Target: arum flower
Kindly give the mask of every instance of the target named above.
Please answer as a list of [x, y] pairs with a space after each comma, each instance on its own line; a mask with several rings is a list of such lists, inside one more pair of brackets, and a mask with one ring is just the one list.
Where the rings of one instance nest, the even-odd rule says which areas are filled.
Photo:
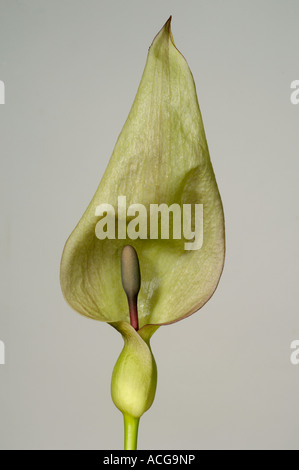
[[[135, 449], [139, 418], [152, 404], [156, 390], [157, 368], [149, 343], [151, 336], [160, 326], [178, 321], [199, 310], [209, 299], [216, 289], [224, 265], [224, 220], [221, 200], [210, 159], [193, 77], [186, 61], [174, 44], [169, 18], [150, 47], [144, 72], [130, 113], [118, 139], [106, 170], [97, 190], [85, 213], [66, 242], [61, 263], [61, 287], [66, 300], [74, 310], [92, 319], [107, 322], [122, 334], [125, 344], [113, 372], [111, 390], [113, 401], [125, 417], [125, 449]], [[169, 209], [169, 239], [163, 238], [161, 226], [159, 234], [152, 237], [152, 228], [149, 223], [149, 215], [160, 210], [162, 204]], [[196, 246], [186, 245], [199, 219], [202, 223], [200, 241]], [[189, 209], [190, 228], [185, 224], [184, 209]], [[180, 227], [185, 236], [179, 237], [176, 225], [181, 223]], [[142, 206], [147, 214], [141, 227]], [[203, 211], [200, 218], [196, 210], [201, 207]], [[176, 213], [177, 208], [182, 209], [180, 214]]]

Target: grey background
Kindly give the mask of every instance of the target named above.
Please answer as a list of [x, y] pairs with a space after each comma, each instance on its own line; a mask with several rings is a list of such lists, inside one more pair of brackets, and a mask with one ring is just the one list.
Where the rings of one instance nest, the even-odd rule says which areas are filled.
[[115, 408], [110, 397], [110, 375], [122, 346], [121, 336], [106, 324], [89, 320], [72, 311], [64, 301], [59, 287], [59, 263], [65, 240], [81, 216], [98, 185], [135, 96], [150, 43], [169, 16], [173, 15], [172, 28], [176, 44], [187, 59], [195, 79], [211, 155], [225, 210], [227, 238], [227, 260], [221, 281], [214, 296], [202, 310], [186, 320], [159, 330], [151, 340], [159, 375], [157, 394], [152, 408], [140, 420], [139, 449], [222, 449], [299, 448], [299, 367], [290, 364], [290, 342], [299, 338], [298, 298], [298, 193], [299, 107], [290, 103], [290, 82], [298, 78], [299, 1], [252, 1], [87, 1], [1, 0], [0, 5], [0, 78], [6, 84], [6, 104], [0, 107], [1, 182], [1, 292], [0, 337], [6, 344], [6, 366], [0, 366], [0, 447], [4, 449], [45, 449], [49, 448], [112, 449], [122, 448], [123, 433], [121, 413]]

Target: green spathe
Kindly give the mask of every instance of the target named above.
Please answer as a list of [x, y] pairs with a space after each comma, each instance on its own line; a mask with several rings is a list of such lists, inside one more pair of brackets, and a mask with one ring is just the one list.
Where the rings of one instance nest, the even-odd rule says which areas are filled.
[[[66, 243], [61, 264], [61, 284], [63, 293], [68, 303], [80, 313], [94, 319], [109, 322], [129, 321], [126, 296], [122, 288], [119, 264], [122, 249], [125, 244], [133, 245], [139, 256], [142, 282], [138, 300], [139, 326], [170, 323], [186, 317], [203, 306], [212, 295], [218, 283], [224, 263], [224, 221], [221, 201], [210, 159], [193, 78], [185, 59], [175, 47], [170, 29], [170, 18], [152, 42], [140, 85], [130, 113], [117, 142], [104, 176], [88, 208]], [[140, 203], [148, 208], [150, 204], [203, 204], [203, 244], [200, 250], [184, 251], [184, 240], [98, 240], [95, 234], [95, 227], [98, 219], [95, 215], [96, 206], [107, 202], [116, 208], [119, 194], [126, 196], [127, 204]]]

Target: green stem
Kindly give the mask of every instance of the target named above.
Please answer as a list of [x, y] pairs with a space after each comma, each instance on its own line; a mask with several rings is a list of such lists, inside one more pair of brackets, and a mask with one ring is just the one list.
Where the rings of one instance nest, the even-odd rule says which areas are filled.
[[141, 418], [137, 418], [124, 414], [124, 450], [137, 450], [137, 439], [138, 431], [139, 419]]

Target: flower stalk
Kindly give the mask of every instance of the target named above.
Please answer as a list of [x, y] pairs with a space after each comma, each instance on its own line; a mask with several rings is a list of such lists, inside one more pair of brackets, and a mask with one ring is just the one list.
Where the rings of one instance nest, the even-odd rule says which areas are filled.
[[128, 415], [124, 415], [124, 450], [137, 450], [137, 444], [138, 432], [139, 422], [140, 418], [135, 418]]

